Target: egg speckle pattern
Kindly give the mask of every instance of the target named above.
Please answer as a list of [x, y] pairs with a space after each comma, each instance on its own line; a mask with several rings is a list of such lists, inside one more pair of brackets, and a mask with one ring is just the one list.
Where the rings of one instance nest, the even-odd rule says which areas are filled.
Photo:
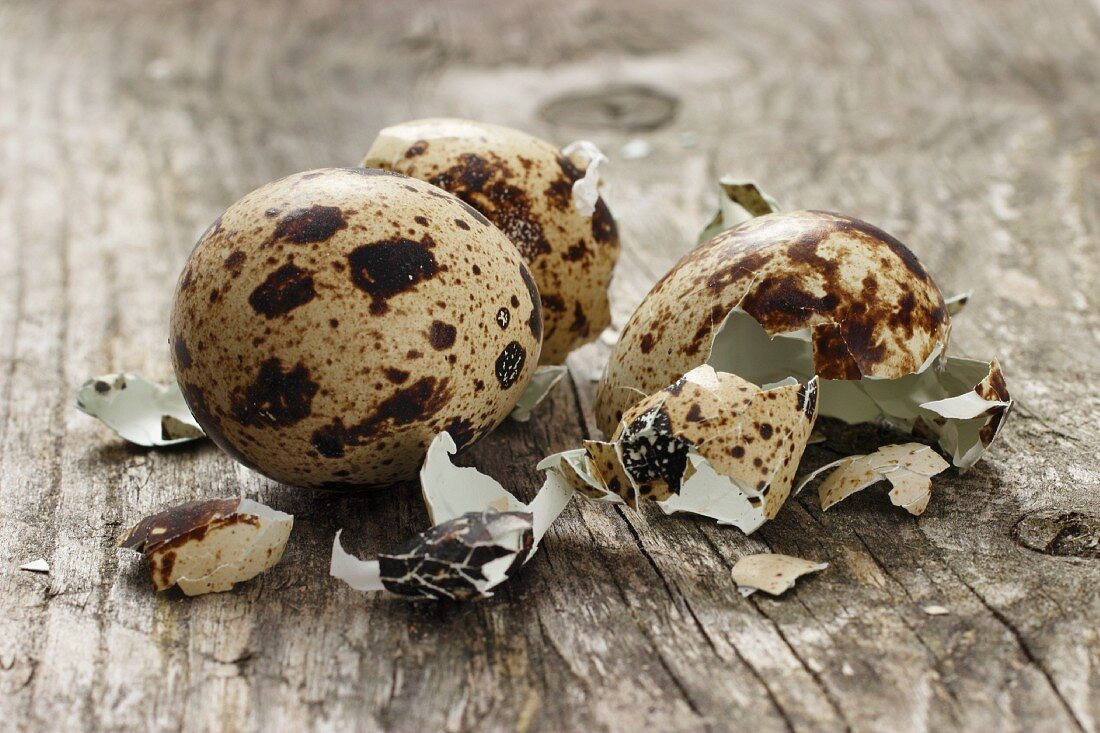
[[415, 477], [431, 438], [447, 429], [460, 447], [472, 443], [496, 426], [510, 411], [532, 375], [540, 353], [541, 314], [524, 261], [510, 240], [467, 204], [427, 183], [385, 171], [362, 169], [324, 169], [289, 176], [259, 188], [233, 205], [206, 231], [192, 253], [178, 283], [171, 324], [171, 344], [177, 378], [191, 411], [209, 436], [237, 460], [281, 482], [308, 487], [336, 488], [386, 484]]
[[547, 364], [561, 363], [570, 350], [597, 337], [610, 321], [607, 288], [620, 248], [617, 224], [602, 199], [597, 201], [592, 215], [581, 214], [573, 201], [573, 184], [585, 174], [548, 142], [509, 128], [457, 119], [428, 119], [400, 124], [383, 130], [366, 155], [363, 164], [392, 170], [425, 180], [458, 196], [487, 217], [513, 241], [531, 269], [530, 287], [535, 298], [541, 292], [542, 314], [546, 322], [541, 362]]
[[707, 360], [714, 335], [732, 309], [739, 305], [772, 336], [807, 328], [813, 345], [814, 371], [825, 379], [850, 380], [868, 377], [895, 379], [918, 369], [940, 343], [946, 347], [950, 324], [942, 293], [915, 255], [897, 239], [868, 223], [847, 216], [817, 211], [794, 211], [758, 216], [719, 234], [685, 255], [650, 291], [625, 326], [610, 357], [596, 394], [595, 410], [598, 427], [609, 434], [640, 393], [650, 394]]

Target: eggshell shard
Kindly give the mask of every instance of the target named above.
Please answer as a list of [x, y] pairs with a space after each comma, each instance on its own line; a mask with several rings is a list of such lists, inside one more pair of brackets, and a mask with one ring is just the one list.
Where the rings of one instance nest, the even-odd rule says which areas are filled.
[[87, 380], [76, 392], [76, 408], [101, 421], [128, 442], [149, 447], [169, 446], [206, 437], [191, 414], [177, 384], [156, 384], [134, 373], [104, 375]]
[[440, 119], [411, 121], [383, 129], [364, 158], [363, 165], [389, 169], [430, 182], [454, 194], [481, 212], [512, 240], [530, 267], [543, 305], [545, 328], [541, 364], [560, 364], [573, 348], [595, 339], [610, 322], [607, 288], [620, 248], [617, 224], [598, 193], [598, 165], [606, 158], [590, 143], [579, 143], [562, 152], [542, 140], [510, 128], [459, 119]]
[[19, 566], [19, 570], [42, 574], [50, 574], [50, 565], [45, 559], [41, 558], [38, 559]]
[[517, 402], [509, 417], [518, 422], [528, 422], [537, 408], [546, 398], [552, 390], [568, 373], [568, 368], [564, 365], [540, 365], [536, 370], [531, 380]]
[[449, 429], [460, 446], [470, 445], [505, 419], [528, 384], [538, 362], [542, 332], [541, 309], [531, 275], [514, 245], [475, 209], [433, 185], [389, 172], [360, 169], [324, 169], [296, 174], [265, 185], [236, 202], [204, 234], [189, 259], [177, 287], [170, 337], [177, 377], [190, 409], [209, 436], [235, 459], [279, 481], [300, 486], [335, 489], [387, 484], [415, 477], [431, 438]]
[[586, 497], [599, 496], [599, 488], [633, 507], [639, 498], [656, 502], [666, 514], [681, 511], [712, 517], [724, 524], [732, 524], [749, 533], [774, 516], [788, 498], [797, 466], [812, 431], [817, 412], [817, 379], [801, 384], [791, 379], [765, 390], [732, 374], [720, 373], [703, 364], [669, 386], [645, 398], [627, 410], [610, 442], [584, 441], [584, 462], [574, 450], [547, 458], [539, 467], [556, 465], [563, 473], [575, 472], [574, 486]]
[[292, 516], [247, 499], [229, 498], [189, 502], [145, 518], [123, 535], [119, 542], [120, 549], [141, 553], [147, 563], [155, 590], [164, 590], [177, 584], [186, 595], [227, 591], [237, 583], [247, 581], [280, 561], [293, 524]]
[[780, 211], [778, 203], [770, 196], [761, 190], [754, 182], [741, 180], [728, 176], [724, 176], [719, 179], [720, 202], [718, 211], [701, 233], [698, 240], [701, 244], [716, 235], [751, 218]]
[[431, 442], [421, 473], [422, 494], [433, 526], [394, 552], [379, 555], [378, 561], [363, 561], [347, 553], [341, 545], [339, 531], [334, 542], [330, 574], [360, 591], [386, 590], [405, 597], [476, 600], [492, 596], [491, 590], [515, 574], [535, 553], [543, 536], [571, 499], [575, 488], [556, 471], [548, 472], [543, 487], [529, 504], [517, 499], [496, 481], [472, 468], [454, 466], [449, 457], [457, 451], [453, 437], [444, 431]]
[[[613, 350], [596, 395], [596, 419], [601, 430], [610, 431], [633, 401], [627, 387], [649, 394], [707, 360], [715, 334], [735, 307], [757, 321], [770, 338], [803, 330], [813, 347], [812, 371], [825, 379], [896, 378], [916, 371], [936, 348], [948, 342], [949, 318], [942, 294], [913, 253], [886, 232], [852, 217], [817, 211], [794, 211], [759, 216], [720, 233], [686, 255], [653, 288], [629, 320]], [[753, 379], [739, 369], [721, 369]]]
[[848, 457], [821, 467], [810, 474], [799, 484], [798, 491], [819, 475], [831, 469], [832, 471], [819, 487], [819, 498], [822, 509], [826, 510], [851, 495], [883, 480], [888, 480], [893, 487], [889, 494], [892, 503], [905, 509], [913, 515], [921, 515], [926, 508], [931, 495], [931, 478], [951, 466], [929, 446], [919, 443], [907, 443], [880, 447], [875, 453]]
[[549, 474], [536, 496], [530, 503], [524, 503], [516, 498], [494, 479], [470, 467], [454, 466], [450, 457], [458, 452], [453, 437], [444, 431], [433, 439], [420, 474], [422, 493], [432, 524], [440, 524], [465, 514], [489, 511], [526, 513], [533, 516], [533, 538], [532, 555], [546, 531], [565, 508], [572, 496], [574, 489], [572, 485], [557, 474]]
[[479, 600], [493, 596], [491, 591], [524, 563], [533, 541], [532, 518], [529, 513], [485, 511], [469, 513], [430, 528], [393, 552], [379, 555], [378, 561], [361, 561], [344, 551], [337, 536], [334, 542], [331, 570], [333, 576], [344, 580], [358, 590], [387, 590], [397, 595], [417, 599]]
[[774, 596], [779, 596], [794, 586], [797, 580], [804, 575], [826, 569], [829, 563], [819, 563], [788, 555], [770, 553], [742, 556], [735, 564], [731, 573], [741, 595], [748, 596], [759, 590]]

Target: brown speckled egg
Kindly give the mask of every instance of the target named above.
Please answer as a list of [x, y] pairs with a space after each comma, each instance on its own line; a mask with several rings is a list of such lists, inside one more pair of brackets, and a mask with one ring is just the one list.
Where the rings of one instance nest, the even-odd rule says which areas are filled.
[[281, 482], [306, 487], [335, 488], [385, 484], [415, 477], [432, 437], [447, 429], [461, 448], [487, 433], [509, 413], [533, 373], [540, 353], [541, 313], [537, 291], [526, 265], [508, 238], [470, 206], [428, 183], [380, 170], [346, 168], [303, 172], [269, 183], [234, 203], [203, 235], [188, 260], [177, 287], [170, 334], [176, 376], [190, 409], [207, 434], [235, 459]]
[[574, 203], [572, 185], [585, 174], [552, 145], [536, 137], [505, 127], [457, 119], [428, 119], [408, 122], [382, 130], [365, 157], [362, 165], [389, 169], [433, 183], [474, 206], [509, 236], [529, 265], [540, 292], [545, 321], [542, 364], [560, 364], [570, 350], [596, 338], [610, 322], [607, 288], [620, 250], [617, 225], [601, 198], [590, 215], [581, 212]]
[[868, 223], [843, 215], [813, 211], [795, 211], [760, 216], [719, 234], [685, 255], [651, 290], [625, 326], [598, 387], [595, 406], [598, 427], [609, 434], [640, 394], [651, 394], [707, 360], [715, 333], [733, 307], [740, 306], [772, 336], [809, 328], [816, 374], [830, 380], [853, 380], [864, 376], [894, 379], [917, 370], [939, 344], [947, 345], [949, 318], [941, 291], [913, 253], [897, 239]]

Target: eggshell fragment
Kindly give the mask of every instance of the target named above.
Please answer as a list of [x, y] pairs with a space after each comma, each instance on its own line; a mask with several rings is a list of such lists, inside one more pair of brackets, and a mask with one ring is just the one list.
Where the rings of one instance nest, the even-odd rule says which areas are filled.
[[817, 412], [817, 379], [801, 384], [791, 379], [765, 390], [734, 375], [717, 372], [707, 364], [694, 369], [673, 384], [645, 398], [626, 411], [610, 442], [586, 440], [583, 464], [572, 451], [552, 456], [539, 465], [577, 474], [572, 480], [582, 494], [591, 497], [596, 486], [633, 507], [639, 498], [656, 502], [666, 513], [681, 511], [712, 517], [725, 524], [732, 524], [749, 533], [774, 516], [788, 498], [797, 466], [812, 431]]
[[187, 596], [226, 591], [236, 584], [250, 579], [279, 562], [293, 525], [293, 516], [273, 509], [248, 499], [229, 498], [188, 502], [145, 518], [123, 535], [119, 542], [119, 548], [142, 553], [149, 568], [154, 588], [159, 591], [177, 584]]
[[[949, 319], [942, 293], [909, 248], [884, 231], [853, 217], [817, 211], [794, 211], [758, 216], [718, 234], [683, 257], [653, 288], [629, 320], [613, 350], [596, 394], [597, 427], [608, 433], [632, 403], [630, 388], [649, 394], [707, 360], [716, 333], [733, 309], [739, 308], [762, 327], [769, 338], [802, 330], [812, 345], [812, 373], [831, 380], [851, 380], [866, 377], [892, 379], [914, 372], [948, 339]], [[758, 380], [737, 368], [719, 368], [752, 380]]]
[[169, 446], [206, 437], [191, 414], [177, 384], [159, 384], [151, 382], [136, 374], [106, 374], [87, 380], [76, 392], [76, 407], [85, 413], [100, 420], [128, 442], [149, 447]]
[[453, 437], [444, 431], [433, 439], [420, 474], [423, 497], [433, 526], [394, 552], [379, 555], [378, 561], [363, 561], [349, 554], [341, 546], [338, 532], [334, 544], [329, 574], [362, 591], [387, 590], [406, 597], [475, 600], [492, 596], [491, 590], [509, 578], [534, 555], [544, 534], [564, 509], [574, 493], [574, 487], [557, 472], [548, 472], [544, 485], [530, 504], [518, 500], [496, 481], [473, 468], [454, 466], [449, 457], [457, 451]]
[[732, 572], [733, 580], [737, 584], [739, 592], [744, 596], [748, 596], [759, 590], [774, 596], [779, 596], [794, 586], [796, 582], [801, 576], [826, 569], [829, 563], [819, 563], [788, 555], [769, 553], [743, 556], [735, 563]]
[[518, 422], [528, 422], [536, 409], [569, 371], [565, 365], [541, 365], [536, 370], [531, 380], [508, 417]]
[[473, 468], [454, 466], [450, 458], [457, 450], [453, 437], [444, 431], [433, 440], [420, 473], [422, 492], [432, 524], [439, 524], [472, 512], [494, 511], [527, 513], [533, 515], [534, 551], [546, 531], [565, 508], [574, 493], [571, 485], [555, 476], [548, 476], [534, 499], [529, 504], [518, 500], [497, 481]]
[[929, 446], [919, 443], [907, 443], [880, 447], [874, 454], [850, 456], [819, 468], [804, 478], [798, 487], [798, 491], [823, 472], [834, 469], [819, 487], [819, 497], [822, 509], [826, 510], [851, 495], [885, 479], [889, 481], [893, 487], [889, 495], [893, 504], [904, 508], [914, 515], [923, 514], [931, 495], [931, 478], [951, 466]]
[[333, 576], [343, 580], [357, 590], [372, 591], [385, 589], [397, 595], [418, 599], [477, 600], [493, 596], [491, 590], [508, 578], [512, 571], [522, 565], [530, 550], [533, 539], [531, 515], [527, 513], [486, 511], [469, 513], [430, 528], [392, 552], [379, 555], [377, 561], [361, 561], [342, 549], [339, 531], [334, 541], [330, 572]]
[[734, 178], [730, 176], [724, 176], [719, 179], [720, 200], [719, 209], [701, 233], [698, 241], [702, 243], [723, 231], [754, 217], [777, 212], [781, 209], [775, 199], [764, 192], [753, 182]]
[[512, 240], [530, 267], [542, 299], [546, 330], [540, 363], [557, 365], [576, 347], [596, 338], [610, 322], [607, 288], [620, 248], [616, 222], [598, 193], [598, 167], [606, 158], [590, 143], [577, 143], [562, 152], [543, 140], [509, 128], [466, 120], [441, 118], [412, 121], [382, 129], [361, 164], [388, 169], [429, 182], [454, 194], [484, 214]]
[[541, 309], [533, 279], [514, 245], [477, 210], [426, 182], [379, 170], [324, 169], [292, 175], [259, 188], [230, 207], [201, 238], [179, 280], [171, 326], [174, 366], [187, 403], [207, 434], [235, 459], [277, 480], [299, 486], [334, 489], [383, 485], [415, 477], [432, 437], [448, 429], [461, 447], [470, 445], [503, 421], [524, 391], [538, 362], [542, 332]]

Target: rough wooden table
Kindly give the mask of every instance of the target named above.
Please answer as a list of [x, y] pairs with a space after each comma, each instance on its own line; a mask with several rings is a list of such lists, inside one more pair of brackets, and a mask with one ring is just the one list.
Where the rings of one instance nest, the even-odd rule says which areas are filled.
[[[9, 730], [774, 731], [1100, 731], [1100, 475], [1097, 471], [1100, 364], [1100, 12], [1085, 0], [1034, 2], [589, 2], [291, 3], [57, 3], [23, 0], [0, 4], [0, 558], [0, 725]], [[388, 548], [426, 526], [415, 487], [349, 498], [281, 488], [239, 467], [209, 444], [162, 452], [131, 448], [72, 407], [73, 388], [89, 375], [125, 369], [167, 379], [166, 319], [173, 282], [195, 238], [228, 203], [271, 178], [310, 167], [355, 164], [381, 125], [428, 114], [460, 115], [519, 126], [560, 143], [587, 136], [612, 153], [609, 199], [624, 232], [624, 253], [613, 291], [619, 325], [649, 286], [686, 250], [716, 201], [712, 180], [723, 171], [757, 178], [787, 206], [841, 210], [875, 222], [911, 244], [948, 293], [972, 287], [976, 297], [953, 331], [958, 354], [1001, 357], [1020, 407], [988, 459], [966, 475], [940, 476], [929, 511], [915, 519], [870, 490], [823, 514], [809, 491], [751, 537], [708, 521], [574, 503], [551, 531], [539, 557], [490, 603], [412, 603], [354, 592], [326, 576], [331, 537], [342, 526], [350, 548], [366, 556]], [[281, 565], [230, 593], [187, 599], [173, 591], [154, 596], [142, 571], [116, 559], [113, 544], [123, 526], [180, 500], [243, 492], [297, 515], [296, 528]], [[577, 444], [591, 429], [588, 404], [606, 346], [590, 346], [571, 357], [572, 377], [528, 425], [506, 424], [467, 459], [529, 498], [538, 484], [536, 459]], [[729, 576], [737, 556], [770, 549], [831, 563], [782, 599], [739, 597]], [[824, 426], [831, 442], [808, 451], [806, 468], [891, 438], [884, 430]], [[626, 159], [619, 148], [636, 136], [652, 146], [645, 158]], [[48, 577], [15, 569], [40, 556], [51, 561]]]

